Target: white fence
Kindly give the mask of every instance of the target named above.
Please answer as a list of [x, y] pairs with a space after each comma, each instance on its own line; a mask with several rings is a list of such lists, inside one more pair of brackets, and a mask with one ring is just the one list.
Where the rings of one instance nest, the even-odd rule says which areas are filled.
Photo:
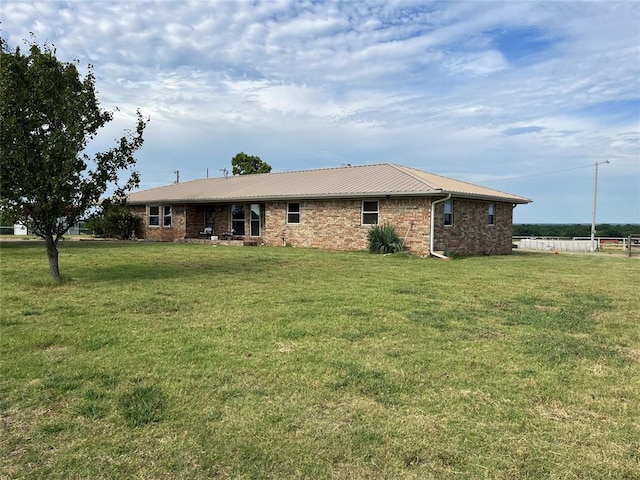
[[[629, 238], [615, 237], [606, 238], [604, 237], [598, 237], [594, 239], [593, 244], [590, 238], [581, 237], [569, 238], [547, 237], [538, 238], [534, 237], [514, 237], [513, 242], [519, 249], [528, 250], [549, 251], [572, 252], [611, 251], [616, 251], [627, 252], [629, 248]], [[640, 238], [635, 238], [631, 237], [631, 246], [633, 249], [640, 247]]]
[[549, 239], [538, 239], [525, 238], [515, 241], [519, 249], [529, 250], [548, 251], [575, 252], [590, 252], [592, 249], [592, 245], [591, 240], [571, 240]]
[[[12, 225], [0, 225], [0, 235], [8, 235], [23, 236], [27, 236], [31, 234], [28, 230], [26, 226], [21, 224], [16, 224]], [[67, 235], [93, 234], [85, 228], [85, 221], [81, 221], [71, 227], [70, 227], [66, 234]]]

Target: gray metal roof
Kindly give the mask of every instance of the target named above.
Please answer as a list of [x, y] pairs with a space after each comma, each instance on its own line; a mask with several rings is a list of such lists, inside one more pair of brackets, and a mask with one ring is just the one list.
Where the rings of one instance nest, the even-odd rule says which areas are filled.
[[455, 197], [478, 198], [518, 204], [531, 203], [530, 199], [465, 182], [390, 163], [263, 174], [258, 174], [202, 179], [173, 184], [131, 193], [128, 198], [129, 204], [244, 202], [256, 201], [334, 198], [361, 198], [387, 196], [439, 196], [450, 193]]

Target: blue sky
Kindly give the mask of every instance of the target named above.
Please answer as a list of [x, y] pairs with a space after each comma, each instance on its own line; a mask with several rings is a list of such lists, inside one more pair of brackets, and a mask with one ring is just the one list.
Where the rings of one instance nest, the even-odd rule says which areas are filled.
[[106, 148], [123, 129], [133, 126], [137, 107], [150, 118], [143, 149], [136, 155], [144, 189], [174, 182], [178, 169], [182, 180], [220, 175], [239, 151], [259, 156], [277, 171], [392, 162], [530, 197], [534, 203], [514, 209], [515, 223], [591, 223], [595, 162], [611, 162], [598, 167], [598, 223], [640, 223], [640, 2], [426, 1], [176, 1], [135, 2], [105, 1], [32, 2], [5, 0], [0, 5], [0, 31], [13, 49], [33, 32], [38, 41], [55, 45], [59, 59], [94, 65], [101, 105], [105, 109], [119, 108], [115, 121], [91, 144], [94, 149]]

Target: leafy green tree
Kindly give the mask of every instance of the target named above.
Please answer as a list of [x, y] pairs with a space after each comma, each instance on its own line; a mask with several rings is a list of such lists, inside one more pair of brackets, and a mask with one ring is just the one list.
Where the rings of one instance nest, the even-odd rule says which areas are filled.
[[13, 227], [13, 219], [9, 212], [4, 210], [5, 209], [0, 209], [0, 225], [3, 226], [9, 226]]
[[270, 173], [273, 168], [257, 156], [248, 155], [243, 152], [240, 152], [233, 157], [231, 161], [232, 167], [232, 175], [242, 175], [262, 173]]
[[113, 148], [90, 156], [84, 152], [88, 142], [96, 136], [97, 131], [113, 119], [113, 112], [101, 110], [96, 95], [93, 67], [89, 65], [87, 74], [83, 79], [78, 73], [77, 64], [59, 61], [53, 48], [46, 44], [41, 48], [33, 38], [29, 44], [29, 55], [24, 55], [18, 47], [11, 52], [4, 39], [0, 38], [0, 176], [0, 208], [10, 213], [11, 219], [26, 222], [31, 232], [45, 240], [51, 278], [58, 281], [60, 277], [57, 244], [70, 227], [95, 205], [108, 188], [114, 187], [114, 198], [124, 197], [127, 191], [139, 185], [139, 174], [133, 170], [124, 184], [119, 183], [119, 175], [135, 165], [134, 153], [143, 145], [143, 133], [148, 121], [138, 112], [135, 131], [126, 130]]

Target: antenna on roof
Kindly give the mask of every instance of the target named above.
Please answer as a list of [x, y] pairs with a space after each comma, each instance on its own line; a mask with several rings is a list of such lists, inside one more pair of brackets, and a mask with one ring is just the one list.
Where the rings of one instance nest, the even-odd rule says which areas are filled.
[[220, 169], [221, 173], [222, 171], [225, 179], [226, 178], [228, 177], [228, 170], [225, 168]]
[[176, 171], [172, 172], [176, 174], [176, 179], [175, 183], [179, 183], [180, 181], [180, 175], [179, 170], [174, 170]]

